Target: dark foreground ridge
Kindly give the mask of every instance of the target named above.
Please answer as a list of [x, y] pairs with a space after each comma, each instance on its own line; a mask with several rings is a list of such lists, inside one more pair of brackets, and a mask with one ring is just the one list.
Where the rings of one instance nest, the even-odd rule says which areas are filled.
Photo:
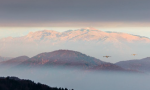
[[54, 87], [50, 87], [46, 85], [40, 83], [36, 83], [30, 80], [19, 79], [18, 77], [0, 77], [0, 90], [72, 90], [74, 89], [60, 88]]

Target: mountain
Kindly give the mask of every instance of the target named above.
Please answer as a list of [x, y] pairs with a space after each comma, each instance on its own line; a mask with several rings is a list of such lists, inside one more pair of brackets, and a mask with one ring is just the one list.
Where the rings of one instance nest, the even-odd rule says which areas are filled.
[[128, 34], [124, 33], [110, 32], [104, 32], [94, 28], [81, 28], [83, 29], [74, 30], [70, 30], [63, 32], [59, 32], [51, 30], [46, 30], [34, 32], [31, 32], [27, 35], [22, 37], [16, 38], [9, 37], [7, 38], [1, 39], [5, 41], [7, 41], [14, 40], [12, 41], [17, 40], [21, 40], [19, 39], [26, 41], [40, 41], [44, 40], [44, 41], [48, 40], [47, 41], [51, 40], [56, 41], [79, 41], [77, 40], [88, 41], [95, 40], [100, 41], [115, 42], [119, 42], [121, 40], [129, 42], [141, 41], [146, 42], [150, 42], [150, 39], [149, 38], [133, 35]]
[[150, 57], [145, 58], [141, 59], [130, 60], [117, 62], [116, 65], [120, 66], [121, 67], [129, 70], [133, 70], [145, 72], [150, 72]]
[[38, 83], [36, 83], [30, 80], [20, 79], [17, 77], [0, 77], [0, 90], [70, 90], [66, 88], [63, 88], [51, 87], [44, 84]]
[[15, 66], [23, 62], [28, 59], [30, 58], [26, 56], [18, 56], [20, 57], [12, 58], [12, 59], [0, 62], [0, 66], [10, 67]]
[[150, 42], [150, 39], [145, 37], [137, 36], [124, 33], [111, 32], [111, 33], [104, 32], [94, 28], [82, 28], [84, 29], [72, 30], [71, 30], [63, 32], [58, 32], [50, 30], [46, 30], [34, 32], [35, 33], [31, 32], [27, 35], [21, 38], [25, 39], [23, 40], [39, 41], [43, 40], [47, 40], [64, 41], [68, 40], [71, 41], [76, 41], [80, 40], [87, 41], [96, 40], [101, 41], [105, 41], [109, 42], [109, 41], [113, 42], [111, 41], [120, 42], [118, 41], [123, 40], [128, 42], [141, 41], [146, 42]]
[[46, 66], [55, 67], [59, 66], [64, 67], [71, 67], [83, 69], [90, 70], [121, 70], [119, 71], [123, 70], [123, 71], [125, 70], [120, 67], [111, 63], [104, 62], [100, 60], [93, 57], [88, 56], [79, 52], [70, 50], [57, 50], [55, 51], [46, 53], [42, 53], [35, 56], [21, 63], [19, 66], [33, 67]]
[[108, 55], [108, 54], [114, 57], [111, 57], [111, 59], [107, 59], [103, 58], [105, 61], [112, 62], [116, 62], [123, 59], [131, 59], [133, 58], [128, 56], [133, 53], [139, 53], [138, 58], [144, 57], [148, 56], [148, 52], [149, 52], [147, 48], [149, 48], [150, 44], [150, 40], [149, 38], [133, 35], [128, 34], [124, 33], [110, 32], [104, 32], [94, 28], [83, 28], [81, 29], [74, 30], [70, 30], [63, 32], [59, 32], [50, 30], [46, 30], [34, 32], [30, 32], [28, 35], [20, 37], [9, 37], [1, 39], [0, 40], [0, 54], [4, 56], [12, 56], [10, 57], [25, 55], [32, 57], [32, 56], [36, 55], [41, 52], [47, 52], [56, 50], [60, 49], [64, 49], [75, 50], [93, 56], [97, 58], [102, 58], [103, 54], [104, 55]]

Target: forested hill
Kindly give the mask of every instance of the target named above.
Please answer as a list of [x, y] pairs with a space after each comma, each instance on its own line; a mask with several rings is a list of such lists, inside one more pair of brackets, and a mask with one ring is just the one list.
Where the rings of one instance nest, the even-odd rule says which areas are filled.
[[0, 90], [72, 90], [74, 89], [60, 88], [54, 87], [50, 87], [46, 85], [40, 83], [36, 83], [30, 80], [26, 80], [20, 79], [16, 77], [5, 77], [7, 78], [3, 77], [0, 77]]

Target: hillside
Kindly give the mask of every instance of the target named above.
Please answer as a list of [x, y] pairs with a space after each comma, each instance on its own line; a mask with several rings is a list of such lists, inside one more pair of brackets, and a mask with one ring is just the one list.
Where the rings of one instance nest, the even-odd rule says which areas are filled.
[[0, 62], [0, 66], [10, 67], [15, 66], [23, 62], [28, 59], [30, 58], [26, 56], [18, 56], [20, 57], [12, 58], [12, 59]]
[[104, 62], [100, 60], [93, 57], [91, 57], [76, 51], [66, 50], [57, 50], [55, 51], [46, 53], [42, 53], [35, 56], [21, 63], [19, 66], [27, 66], [31, 67], [44, 66], [52, 66], [56, 67], [57, 66], [70, 67], [84, 69], [89, 70], [93, 69], [91, 70], [125, 70], [121, 68], [120, 67], [115, 65], [111, 63]]
[[150, 57], [148, 57], [146, 58], [133, 60], [121, 61], [116, 63], [116, 65], [120, 66], [121, 67], [129, 70], [133, 70], [146, 72], [150, 72]]
[[0, 77], [0, 90], [69, 90], [67, 88], [63, 88], [51, 87], [48, 86], [40, 83], [36, 83], [30, 80], [19, 79], [18, 77]]

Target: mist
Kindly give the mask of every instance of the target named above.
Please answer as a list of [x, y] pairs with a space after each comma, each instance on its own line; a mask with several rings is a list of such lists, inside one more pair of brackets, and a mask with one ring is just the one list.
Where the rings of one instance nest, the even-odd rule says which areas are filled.
[[7, 69], [1, 68], [0, 73], [1, 73], [0, 77], [7, 76], [14, 76], [18, 77], [22, 79], [28, 79], [48, 85], [52, 87], [64, 87], [71, 88], [75, 90], [149, 90], [150, 76], [150, 74], [148, 73], [137, 73], [119, 72], [111, 72], [107, 71], [103, 72], [104, 71], [92, 71], [75, 69], [59, 68], [54, 68], [50, 67], [48, 68], [44, 67], [44, 68], [35, 67], [33, 68], [20, 68], [16, 69], [16, 68]]

